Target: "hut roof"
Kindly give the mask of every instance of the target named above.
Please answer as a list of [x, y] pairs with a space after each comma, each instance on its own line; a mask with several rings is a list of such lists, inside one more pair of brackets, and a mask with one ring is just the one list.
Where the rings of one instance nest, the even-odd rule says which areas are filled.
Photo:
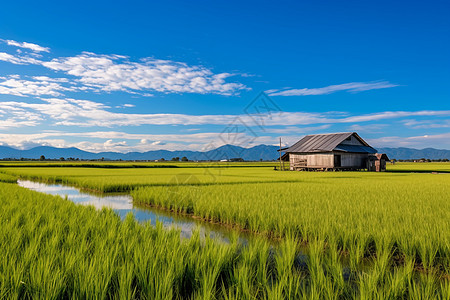
[[378, 160], [385, 159], [387, 161], [389, 161], [390, 160], [386, 154], [384, 153], [376, 153], [375, 156], [376, 156]]
[[[348, 132], [346, 133], [320, 134], [312, 135], [308, 135], [304, 137], [292, 146], [285, 150], [286, 153], [299, 153], [322, 152], [338, 151], [345, 152], [368, 153], [376, 153], [376, 150], [368, 144], [355, 132]], [[362, 145], [349, 145], [345, 144], [340, 145], [343, 141], [351, 136], [353, 136], [360, 141]]]

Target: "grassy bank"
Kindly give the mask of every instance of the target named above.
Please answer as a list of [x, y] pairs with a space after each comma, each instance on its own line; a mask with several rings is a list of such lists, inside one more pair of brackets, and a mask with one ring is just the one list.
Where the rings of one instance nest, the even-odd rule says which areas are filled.
[[279, 172], [273, 171], [273, 168], [253, 167], [246, 167], [221, 168], [155, 168], [150, 169], [142, 168], [115, 168], [111, 169], [97, 168], [80, 168], [66, 167], [62, 168], [44, 167], [40, 168], [32, 167], [18, 167], [2, 168], [0, 171], [14, 176], [37, 181], [62, 183], [65, 184], [102, 192], [125, 192], [143, 186], [191, 185], [208, 185], [220, 183], [225, 184], [238, 184], [251, 182], [255, 183], [264, 182], [295, 181], [300, 178], [298, 173], [288, 172]]
[[[33, 168], [15, 167], [1, 169], [0, 180], [14, 182], [17, 177], [65, 183], [99, 191], [130, 191], [136, 202], [162, 207], [212, 221], [284, 238], [275, 252], [265, 240], [256, 241], [244, 248], [235, 243], [225, 245], [211, 240], [203, 241], [197, 236], [190, 240], [180, 241], [179, 232], [138, 224], [130, 217], [123, 222], [111, 211], [76, 206], [68, 201], [27, 191], [12, 184], [0, 183], [1, 213], [0, 252], [5, 254], [0, 265], [0, 298], [21, 297], [35, 298], [45, 294], [61, 297], [164, 298], [246, 299], [250, 298], [333, 299], [345, 298], [374, 299], [401, 298], [450, 299], [450, 205], [448, 198], [450, 191], [449, 174], [341, 172], [275, 172], [272, 167], [242, 167], [238, 168], [152, 168]], [[447, 164], [440, 164], [433, 167], [447, 168]]]
[[[68, 298], [175, 299], [188, 297], [210, 299], [231, 297], [236, 298], [260, 296], [265, 297], [273, 293], [289, 292], [292, 287], [287, 283], [300, 283], [301, 274], [289, 270], [275, 279], [276, 268], [289, 263], [293, 258], [282, 252], [269, 258], [271, 254], [268, 244], [264, 241], [243, 249], [235, 243], [225, 245], [209, 240], [201, 241], [197, 234], [189, 240], [180, 240], [179, 230], [166, 231], [160, 226], [153, 227], [148, 224], [138, 224], [131, 215], [123, 221], [111, 210], [105, 209], [98, 211], [91, 207], [78, 206], [66, 200], [29, 191], [15, 185], [0, 183], [0, 228], [0, 298], [33, 299], [37, 298], [56, 299]], [[290, 250], [289, 255], [296, 255], [295, 243], [282, 246]], [[270, 261], [274, 264], [269, 267], [264, 266]]]
[[363, 177], [357, 173], [337, 174], [320, 173], [313, 179], [290, 183], [273, 183], [203, 186], [191, 187], [185, 186], [149, 187], [139, 188], [131, 192], [135, 201], [168, 208], [178, 212], [189, 213], [213, 221], [228, 224], [236, 224], [243, 229], [279, 236], [294, 234], [306, 241], [317, 238], [334, 242], [340, 252], [348, 252], [351, 263], [357, 265], [366, 257], [375, 259], [381, 255], [388, 255], [392, 261], [410, 259], [422, 268], [434, 271], [442, 270], [450, 275], [450, 204], [448, 196], [450, 192], [449, 175], [415, 174], [383, 174], [365, 173]]
[[6, 174], [0, 173], [0, 182], [9, 183], [16, 183], [17, 181], [17, 177], [15, 176], [10, 175]]
[[416, 274], [413, 269], [415, 262], [408, 259], [403, 265], [389, 266], [387, 256], [377, 259], [373, 268], [364, 271], [342, 262], [339, 256], [327, 249], [337, 246], [335, 240], [312, 239], [305, 253], [300, 253], [297, 238], [286, 238], [274, 252], [265, 240], [257, 240], [244, 248], [236, 243], [221, 244], [209, 239], [201, 240], [197, 234], [189, 240], [180, 240], [179, 230], [166, 231], [161, 226], [153, 227], [148, 224], [139, 224], [130, 216], [123, 221], [112, 211], [107, 209], [97, 210], [91, 207], [78, 206], [66, 200], [29, 191], [12, 184], [0, 183], [0, 224], [2, 229], [0, 235], [0, 298], [33, 299], [37, 298], [58, 299], [66, 298], [173, 299], [189, 298], [198, 299], [336, 299], [345, 298], [371, 299], [404, 298], [436, 298], [447, 299], [450, 295], [449, 283], [436, 279], [433, 273]]

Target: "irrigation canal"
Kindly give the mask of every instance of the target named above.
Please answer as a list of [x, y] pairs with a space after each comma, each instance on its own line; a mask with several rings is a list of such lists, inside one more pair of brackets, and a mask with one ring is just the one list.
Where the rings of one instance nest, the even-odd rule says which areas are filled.
[[47, 194], [60, 196], [64, 198], [66, 197], [74, 203], [84, 205], [91, 205], [99, 209], [106, 207], [111, 208], [123, 219], [130, 211], [139, 222], [144, 222], [148, 221], [155, 226], [157, 221], [161, 222], [165, 228], [172, 228], [176, 227], [180, 229], [182, 238], [191, 238], [194, 229], [198, 228], [202, 237], [208, 235], [212, 238], [217, 238], [224, 242], [229, 242], [232, 236], [238, 234], [239, 240], [243, 243], [247, 243], [251, 235], [229, 228], [205, 222], [192, 218], [170, 213], [165, 211], [137, 205], [133, 204], [133, 198], [128, 194], [93, 194], [82, 191], [74, 187], [57, 184], [50, 184], [25, 180], [18, 180], [18, 185], [28, 189]]

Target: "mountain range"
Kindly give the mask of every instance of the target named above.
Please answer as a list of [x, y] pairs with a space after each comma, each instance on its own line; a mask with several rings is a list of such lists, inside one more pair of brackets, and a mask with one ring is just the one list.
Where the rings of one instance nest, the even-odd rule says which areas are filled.
[[[42, 154], [48, 159], [58, 159], [62, 157], [67, 158], [71, 157], [83, 160], [99, 159], [103, 158], [106, 160], [155, 160], [163, 158], [170, 161], [173, 157], [178, 157], [181, 159], [184, 155], [190, 160], [219, 160], [237, 158], [241, 158], [247, 161], [255, 161], [262, 160], [266, 161], [278, 159], [278, 146], [264, 145], [260, 145], [249, 148], [244, 148], [227, 144], [216, 149], [204, 152], [198, 151], [178, 151], [158, 150], [143, 152], [131, 152], [127, 153], [109, 152], [94, 153], [81, 150], [77, 148], [58, 148], [46, 146], [41, 146], [26, 150], [21, 150], [6, 146], [0, 146], [0, 159], [11, 158], [18, 159], [22, 158], [31, 159], [39, 159]], [[450, 159], [450, 150], [442, 150], [431, 148], [422, 149], [402, 148], [378, 148], [378, 153], [386, 153], [392, 159], [418, 159], [422, 158], [433, 159]]]
[[58, 148], [46, 146], [41, 146], [26, 150], [21, 150], [5, 146], [0, 146], [0, 159], [7, 158], [13, 158], [18, 159], [22, 158], [33, 159], [39, 159], [42, 154], [48, 159], [58, 159], [62, 157], [67, 158], [71, 157], [83, 160], [98, 159], [104, 158], [106, 160], [155, 160], [163, 158], [170, 161], [173, 157], [179, 157], [180, 159], [185, 156], [190, 160], [219, 160], [237, 158], [241, 158], [247, 161], [256, 160], [271, 160], [276, 159], [278, 154], [276, 146], [260, 145], [250, 148], [246, 148], [230, 145], [225, 145], [215, 149], [206, 152], [196, 151], [179, 151], [157, 150], [142, 152], [131, 152], [127, 153], [109, 152], [94, 153], [81, 150], [77, 148]]

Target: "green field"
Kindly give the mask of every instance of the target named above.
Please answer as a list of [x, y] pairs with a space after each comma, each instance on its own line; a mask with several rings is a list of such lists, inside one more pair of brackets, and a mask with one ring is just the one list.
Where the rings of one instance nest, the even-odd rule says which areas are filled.
[[[367, 299], [450, 299], [450, 173], [450, 163], [400, 163], [389, 165], [387, 173], [357, 172], [281, 172], [272, 170], [276, 163], [238, 163], [234, 164], [182, 163], [161, 164], [149, 163], [102, 163], [91, 165], [20, 163], [4, 163], [0, 173], [0, 183], [1, 207], [1, 252], [5, 253], [0, 264], [0, 298], [37, 297], [48, 294], [58, 298], [84, 297], [115, 298], [178, 298], [231, 299], [277, 298], [334, 299], [350, 298]], [[12, 183], [18, 177], [47, 182], [58, 182], [100, 192], [129, 192], [137, 203], [159, 207], [242, 230], [258, 233], [259, 238], [245, 246], [236, 243], [226, 244], [211, 240], [202, 241], [199, 237], [181, 241], [178, 233], [137, 223], [130, 217], [123, 221], [110, 210], [97, 211], [93, 208], [77, 206], [66, 200], [28, 191]], [[281, 243], [272, 250], [266, 238], [278, 239]]]
[[439, 172], [450, 173], [450, 163], [449, 163], [430, 162], [432, 163], [397, 163], [393, 165], [388, 163], [387, 168], [388, 170], [394, 172]]

